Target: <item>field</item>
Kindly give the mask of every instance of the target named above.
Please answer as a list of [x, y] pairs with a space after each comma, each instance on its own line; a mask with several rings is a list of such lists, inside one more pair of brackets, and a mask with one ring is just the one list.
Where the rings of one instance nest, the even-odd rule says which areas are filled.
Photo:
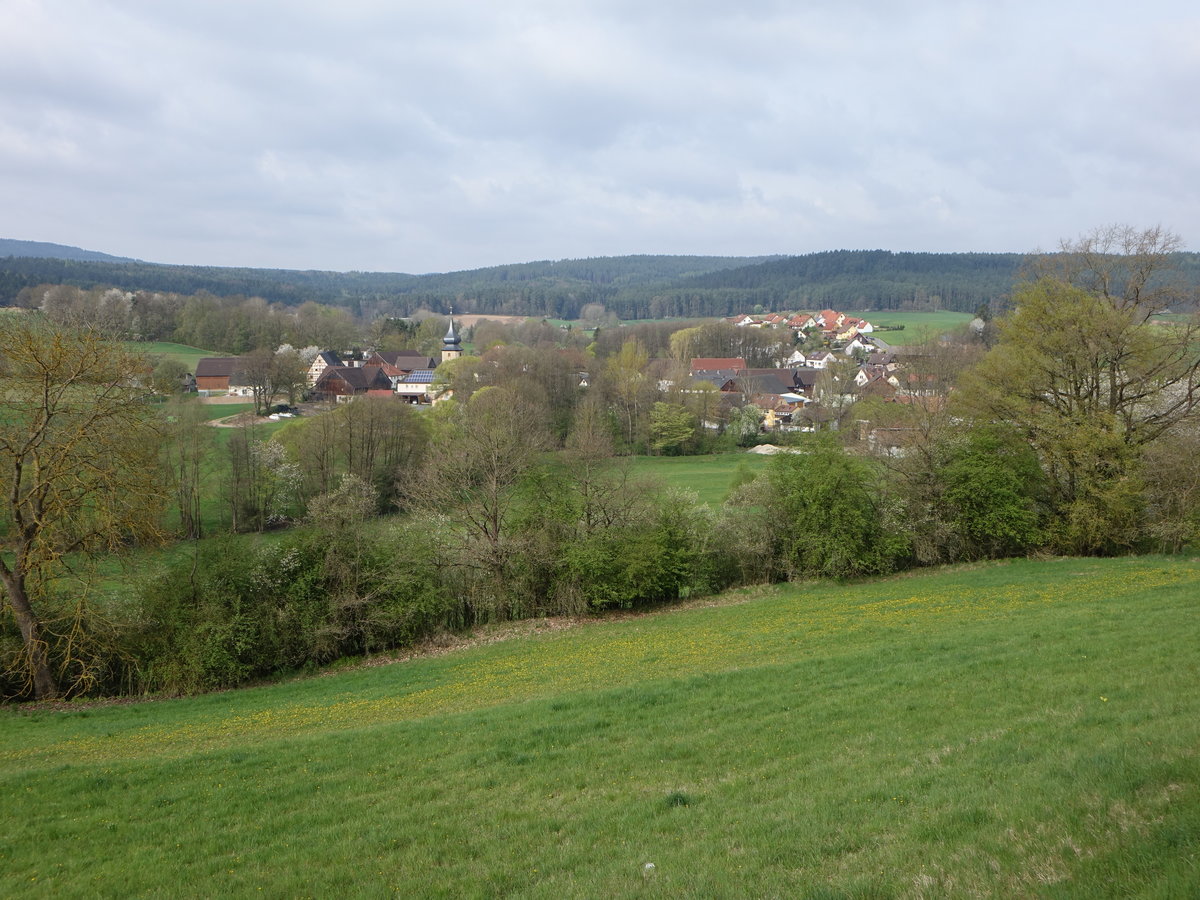
[[880, 311], [876, 312], [849, 312], [848, 315], [864, 318], [875, 326], [904, 326], [904, 331], [877, 331], [875, 335], [891, 345], [906, 345], [937, 338], [942, 334], [962, 327], [967, 324], [974, 318], [971, 314], [947, 311], [927, 312]]
[[696, 491], [700, 501], [714, 507], [718, 506], [724, 501], [737, 478], [744, 474], [754, 475], [761, 471], [768, 457], [757, 454], [743, 453], [728, 453], [712, 455], [673, 457], [635, 457], [631, 469], [636, 474], [649, 476], [660, 479], [669, 487]]
[[176, 359], [184, 363], [188, 368], [188, 372], [195, 372], [197, 361], [202, 358], [222, 355], [217, 353], [180, 344], [167, 342], [129, 342], [128, 345], [131, 350], [149, 355]]
[[1200, 896], [1200, 630], [1197, 626], [1200, 560], [1131, 557], [975, 566], [848, 586], [798, 585], [734, 593], [714, 603], [596, 624], [530, 623], [509, 627], [526, 634], [397, 664], [192, 699], [47, 712], [0, 711], [1, 868], [8, 896], [200, 896], [691, 897]]

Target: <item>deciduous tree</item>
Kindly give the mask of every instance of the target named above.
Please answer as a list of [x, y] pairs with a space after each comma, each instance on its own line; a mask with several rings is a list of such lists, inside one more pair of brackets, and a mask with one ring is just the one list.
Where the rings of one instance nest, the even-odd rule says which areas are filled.
[[60, 640], [59, 623], [45, 616], [53, 579], [62, 575], [72, 555], [95, 555], [158, 539], [165, 486], [157, 471], [160, 421], [150, 413], [141, 396], [146, 365], [117, 343], [108, 342], [93, 331], [74, 332], [51, 326], [33, 315], [11, 315], [0, 321], [0, 532], [6, 552], [0, 556], [0, 583], [3, 587], [5, 612], [11, 614], [22, 637], [21, 657], [6, 663], [22, 672], [35, 699], [47, 699], [67, 693], [86, 679], [68, 642]]
[[1065, 249], [1069, 251], [1040, 265], [1043, 271], [1057, 269], [1058, 277], [1044, 275], [1014, 292], [1015, 310], [1000, 323], [1000, 341], [964, 380], [963, 406], [985, 420], [1015, 425], [1027, 436], [1048, 475], [1051, 501], [1057, 514], [1056, 543], [1063, 550], [1080, 553], [1110, 552], [1135, 546], [1141, 524], [1139, 463], [1146, 447], [1163, 436], [1194, 424], [1200, 417], [1200, 334], [1196, 323], [1156, 324], [1149, 317], [1182, 298], [1165, 270], [1178, 239], [1159, 230], [1110, 229]]

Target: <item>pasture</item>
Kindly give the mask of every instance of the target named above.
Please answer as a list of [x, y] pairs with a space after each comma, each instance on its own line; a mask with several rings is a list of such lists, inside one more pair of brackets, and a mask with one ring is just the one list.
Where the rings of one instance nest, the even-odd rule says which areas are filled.
[[207, 357], [227, 355], [188, 346], [182, 344], [167, 342], [128, 342], [127, 345], [131, 351], [144, 354], [151, 357], [164, 357], [178, 360], [187, 366], [188, 372], [194, 373], [198, 360]]
[[474, 645], [408, 661], [191, 699], [33, 711], [0, 710], [0, 806], [6, 826], [0, 856], [8, 896], [367, 896], [688, 897], [1195, 896], [1200, 893], [1200, 632], [1200, 560], [1150, 557], [1108, 560], [1070, 559], [970, 566], [846, 586], [815, 584], [752, 589], [658, 613], [596, 622], [526, 622], [480, 633]]

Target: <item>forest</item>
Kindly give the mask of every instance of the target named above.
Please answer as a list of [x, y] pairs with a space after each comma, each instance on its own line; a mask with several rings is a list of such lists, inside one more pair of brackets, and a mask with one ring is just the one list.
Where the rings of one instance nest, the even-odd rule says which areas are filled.
[[[0, 303], [15, 303], [22, 290], [46, 284], [180, 294], [240, 295], [293, 306], [309, 301], [346, 309], [357, 316], [406, 316], [421, 308], [444, 313], [453, 305], [461, 312], [577, 319], [586, 305], [598, 302], [622, 319], [695, 318], [732, 315], [759, 306], [770, 309], [831, 307], [856, 310], [933, 309], [973, 312], [986, 303], [1000, 309], [1020, 275], [1026, 256], [1009, 253], [904, 253], [842, 250], [795, 256], [747, 258], [728, 257], [634, 256], [522, 263], [454, 273], [417, 275], [393, 273], [307, 271], [160, 265], [145, 262], [21, 256], [19, 242], [0, 243], [0, 269]], [[1177, 252], [1173, 267], [1192, 285], [1200, 284], [1200, 255]]]

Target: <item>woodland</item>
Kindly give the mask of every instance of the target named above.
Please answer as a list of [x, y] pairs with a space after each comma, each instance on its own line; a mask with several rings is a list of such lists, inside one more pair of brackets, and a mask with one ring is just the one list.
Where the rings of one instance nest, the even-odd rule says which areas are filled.
[[[0, 241], [0, 303], [16, 303], [22, 290], [46, 284], [68, 285], [88, 290], [111, 287], [130, 292], [259, 297], [268, 302], [294, 306], [309, 301], [346, 309], [359, 317], [406, 316], [422, 308], [445, 314], [452, 306], [475, 313], [578, 319], [586, 304], [601, 303], [621, 319], [697, 318], [733, 315], [760, 305], [768, 309], [825, 308], [868, 310], [933, 309], [973, 312], [983, 304], [999, 304], [1021, 276], [1026, 255], [1009, 253], [897, 253], [886, 251], [833, 251], [799, 256], [746, 258], [721, 257], [636, 256], [533, 262], [452, 273], [417, 275], [391, 273], [299, 271], [159, 265], [137, 261], [96, 260], [71, 247], [56, 251], [69, 258], [34, 256], [28, 242]], [[1191, 285], [1200, 284], [1200, 256], [1176, 251], [1172, 266]]]

